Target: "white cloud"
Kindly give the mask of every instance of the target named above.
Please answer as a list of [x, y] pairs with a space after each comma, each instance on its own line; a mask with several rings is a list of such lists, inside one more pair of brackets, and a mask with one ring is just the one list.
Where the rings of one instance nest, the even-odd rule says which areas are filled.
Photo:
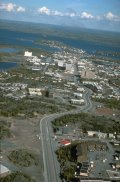
[[1, 4], [0, 5], [0, 9], [4, 10], [9, 12], [14, 11], [14, 10], [16, 6], [16, 4], [10, 3], [7, 4], [3, 3]]
[[38, 9], [38, 13], [50, 16], [66, 16], [73, 17], [77, 15], [74, 13], [63, 13], [59, 11], [55, 10], [51, 10], [46, 7], [43, 7]]
[[113, 20], [115, 17], [115, 15], [110, 12], [109, 12], [104, 16], [109, 20]]
[[25, 12], [25, 8], [24, 8], [21, 6], [20, 5], [17, 9], [17, 12]]
[[81, 14], [81, 18], [90, 19], [94, 18], [92, 14], [86, 12], [82, 12]]
[[46, 7], [41, 7], [43, 8], [39, 8], [38, 11], [40, 14], [44, 14], [49, 15], [51, 14], [51, 11]]
[[63, 13], [60, 12], [56, 10], [54, 11], [51, 10], [46, 7], [43, 7], [38, 9], [38, 13], [52, 16], [64, 16]]
[[120, 17], [115, 15], [111, 12], [109, 12], [105, 15], [104, 16], [107, 20], [114, 21], [120, 21]]
[[[91, 19], [95, 18], [92, 14], [86, 12], [82, 12], [81, 15], [80, 15], [75, 12], [67, 12], [65, 13], [55, 10], [54, 11], [49, 9], [50, 8], [48, 8], [44, 6], [44, 7], [39, 8], [37, 11], [40, 15], [41, 14], [51, 16], [59, 16], [72, 17], [70, 18], [75, 17], [79, 17], [83, 19]], [[98, 17], [95, 19], [100, 19], [100, 17]]]
[[51, 15], [58, 16], [64, 16], [64, 14], [63, 13], [56, 10], [55, 11], [51, 11]]
[[114, 13], [109, 12], [105, 15], [101, 16], [98, 15], [94, 16], [90, 13], [86, 12], [85, 11], [80, 14], [77, 13], [72, 10], [73, 11], [67, 12], [61, 12], [57, 10], [51, 10], [48, 8], [44, 6], [40, 8], [36, 11], [40, 14], [41, 14], [49, 16], [57, 16], [72, 17], [70, 18], [76, 17], [80, 17], [80, 18], [85, 20], [89, 20], [93, 19], [97, 21], [103, 20], [105, 19], [111, 21], [111, 20], [114, 21], [120, 21], [120, 17], [113, 14]]
[[25, 12], [25, 8], [21, 6], [17, 6], [17, 5], [12, 3], [8, 3], [4, 4], [6, 3], [1, 3], [0, 5], [0, 9], [8, 12], [13, 12], [14, 11], [21, 12]]

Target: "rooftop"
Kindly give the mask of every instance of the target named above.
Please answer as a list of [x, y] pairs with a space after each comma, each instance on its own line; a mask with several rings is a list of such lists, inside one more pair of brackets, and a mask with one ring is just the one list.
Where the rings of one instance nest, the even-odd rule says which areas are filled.
[[6, 167], [4, 165], [0, 164], [0, 175], [6, 173], [6, 172], [10, 172], [10, 170]]

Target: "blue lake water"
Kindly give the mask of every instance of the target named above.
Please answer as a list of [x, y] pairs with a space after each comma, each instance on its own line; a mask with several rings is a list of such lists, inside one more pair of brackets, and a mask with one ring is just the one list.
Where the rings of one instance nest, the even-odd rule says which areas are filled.
[[13, 53], [18, 51], [19, 50], [15, 48], [5, 47], [4, 48], [0, 48], [0, 53]]
[[[52, 52], [59, 51], [59, 49], [52, 47], [47, 46], [49, 45], [37, 44], [36, 43], [37, 41], [42, 39], [43, 40], [49, 40], [58, 41], [63, 43], [69, 46], [85, 50], [88, 53], [93, 54], [97, 51], [108, 51], [113, 53], [116, 52], [120, 52], [120, 45], [115, 45], [111, 43], [107, 44], [106, 43], [106, 42], [91, 41], [86, 39], [87, 38], [81, 40], [79, 39], [80, 40], [75, 39], [62, 37], [60, 36], [52, 35], [48, 35], [44, 36], [43, 34], [39, 33], [29, 33], [14, 31], [9, 30], [5, 29], [0, 29], [0, 44], [3, 45], [12, 45], [13, 47], [16, 46], [21, 46], [29, 50], [29, 48], [33, 48], [42, 49], [42, 50]], [[9, 49], [3, 49], [3, 53], [5, 51], [15, 51], [15, 49], [7, 48]], [[120, 59], [120, 56], [116, 56], [116, 59]], [[115, 58], [114, 56], [110, 55], [110, 57]], [[104, 37], [106, 35], [105, 33]], [[108, 56], [109, 58], [109, 55]]]
[[12, 31], [4, 29], [0, 29], [0, 44], [3, 45], [21, 46], [23, 46], [27, 48], [31, 47], [34, 48], [42, 49], [46, 51], [54, 52], [59, 50], [60, 49], [50, 47], [45, 45], [40, 44], [36, 44], [35, 41], [37, 41], [41, 38], [44, 39], [44, 36], [38, 34], [26, 33], [14, 31]]
[[[120, 59], [120, 55], [118, 55], [114, 56], [116, 52], [119, 53], [120, 53], [120, 42], [117, 41], [118, 37], [120, 34], [110, 33], [110, 34], [105, 32], [103, 33], [102, 37], [106, 37], [107, 35], [108, 34], [107, 41], [105, 42], [91, 40], [86, 37], [84, 39], [80, 39], [68, 38], [57, 35], [45, 35], [41, 33], [29, 33], [9, 30], [7, 29], [0, 29], [0, 44], [2, 45], [6, 45], [9, 47], [9, 45], [12, 45], [13, 47], [17, 46], [21, 46], [25, 48], [26, 49], [32, 48], [41, 49], [45, 51], [51, 52], [60, 51], [60, 50], [61, 49], [48, 46], [48, 45], [39, 44], [35, 43], [40, 40], [44, 40], [49, 41], [49, 40], [56, 41], [60, 42], [68, 46], [70, 46], [76, 48], [85, 50], [86, 52], [90, 54], [94, 54], [98, 51], [106, 51], [110, 53], [111, 54], [104, 55], [103, 54], [103, 58], [104, 56], [116, 59]], [[2, 48], [1, 47], [0, 52], [13, 52], [17, 50], [13, 48]], [[93, 39], [94, 37], [95, 32], [93, 31]], [[87, 33], [89, 34], [89, 32], [87, 29]], [[112, 39], [108, 39], [111, 37], [112, 37]], [[66, 31], [64, 28], [64, 32]], [[114, 40], [113, 42], [110, 40]], [[100, 37], [99, 40], [101, 40]], [[104, 40], [104, 38], [101, 39]], [[114, 55], [112, 55], [113, 52]], [[81, 33], [80, 31], [79, 34]], [[101, 32], [100, 35], [101, 37]]]
[[11, 62], [0, 62], [0, 71], [6, 71], [13, 68], [17, 66], [17, 63]]

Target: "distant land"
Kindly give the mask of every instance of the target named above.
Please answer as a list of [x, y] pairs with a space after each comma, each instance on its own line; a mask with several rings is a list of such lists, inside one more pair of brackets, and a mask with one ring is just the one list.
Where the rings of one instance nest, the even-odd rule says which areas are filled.
[[[89, 52], [102, 51], [100, 50], [105, 51], [120, 52], [120, 33], [116, 32], [100, 31], [96, 30], [79, 28], [75, 27], [69, 27], [53, 25], [49, 25], [36, 23], [24, 22], [16, 21], [0, 20], [0, 44], [2, 45], [9, 45], [9, 44], [14, 46], [18, 44], [20, 46], [24, 46], [24, 43], [26, 47], [32, 46], [36, 48], [40, 47], [34, 43], [42, 39], [49, 40], [59, 41], [70, 46], [83, 49]], [[15, 45], [15, 38], [18, 42], [18, 37], [19, 39], [19, 44], [17, 41]], [[29, 44], [26, 44], [26, 40], [29, 41]]]

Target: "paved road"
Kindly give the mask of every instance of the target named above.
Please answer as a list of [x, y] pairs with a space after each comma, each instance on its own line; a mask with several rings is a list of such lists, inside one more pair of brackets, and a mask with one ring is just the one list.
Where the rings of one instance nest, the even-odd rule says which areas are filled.
[[83, 95], [85, 101], [85, 105], [80, 108], [79, 108], [76, 110], [69, 111], [62, 113], [58, 113], [44, 116], [40, 121], [40, 133], [42, 145], [43, 158], [44, 166], [44, 172], [45, 182], [61, 182], [60, 177], [59, 179], [60, 168], [59, 164], [57, 160], [57, 158], [55, 154], [55, 147], [53, 137], [52, 139], [53, 133], [51, 125], [51, 121], [61, 116], [69, 114], [76, 114], [83, 111], [85, 112], [91, 109], [92, 109], [92, 104], [90, 98], [91, 93], [92, 93], [90, 89], [85, 88], [85, 92], [84, 97]]

